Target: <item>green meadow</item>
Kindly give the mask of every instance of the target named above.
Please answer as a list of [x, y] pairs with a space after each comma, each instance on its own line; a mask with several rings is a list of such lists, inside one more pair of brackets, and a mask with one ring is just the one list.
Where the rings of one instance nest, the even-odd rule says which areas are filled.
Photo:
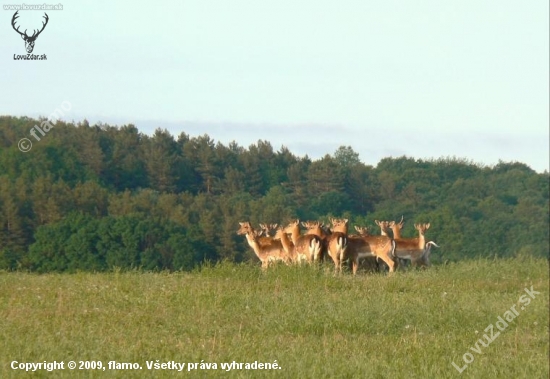
[[[480, 259], [435, 266], [427, 270], [402, 270], [391, 275], [359, 273], [355, 278], [349, 274], [335, 276], [331, 266], [311, 267], [276, 266], [264, 272], [257, 265], [224, 263], [191, 272], [126, 272], [59, 274], [0, 273], [0, 378], [177, 377], [278, 378], [549, 378], [549, 268], [547, 259], [520, 257], [511, 259]], [[64, 370], [26, 372], [24, 363], [64, 362]], [[513, 306], [518, 314], [505, 324], [499, 321]], [[185, 364], [182, 371], [170, 368], [173, 363]], [[69, 360], [78, 364], [74, 371], [67, 367]], [[485, 333], [491, 342], [479, 343]], [[112, 366], [128, 368], [115, 370], [108, 367], [110, 360]], [[271, 369], [258, 369], [260, 362]], [[532, 289], [531, 296], [524, 289]]]

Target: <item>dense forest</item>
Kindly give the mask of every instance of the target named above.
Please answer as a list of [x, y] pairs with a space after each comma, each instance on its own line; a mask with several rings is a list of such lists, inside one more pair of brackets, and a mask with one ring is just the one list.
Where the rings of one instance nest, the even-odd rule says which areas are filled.
[[[115, 268], [190, 270], [205, 261], [240, 261], [256, 259], [242, 236], [236, 236], [239, 221], [261, 222], [285, 224], [294, 218], [326, 221], [331, 217], [348, 217], [351, 226], [369, 226], [373, 233], [379, 233], [373, 220], [405, 220], [404, 237], [415, 237], [414, 223], [431, 222], [427, 237], [442, 247], [432, 254], [433, 263], [478, 257], [549, 256], [549, 174], [536, 172], [521, 162], [502, 162], [489, 168], [460, 158], [446, 157], [435, 160], [423, 160], [404, 157], [382, 159], [376, 167], [365, 165], [351, 147], [342, 146], [333, 153], [317, 160], [296, 156], [284, 146], [275, 151], [268, 140], [244, 148], [235, 141], [226, 146], [206, 135], [191, 137], [184, 132], [176, 137], [158, 128], [152, 136], [142, 134], [134, 125], [114, 126], [99, 124], [58, 122], [38, 140], [28, 132], [46, 119], [1, 116], [0, 121], [0, 269], [71, 272], [79, 270], [101, 271]], [[31, 151], [23, 152], [17, 147], [21, 138], [28, 138], [33, 144]]]

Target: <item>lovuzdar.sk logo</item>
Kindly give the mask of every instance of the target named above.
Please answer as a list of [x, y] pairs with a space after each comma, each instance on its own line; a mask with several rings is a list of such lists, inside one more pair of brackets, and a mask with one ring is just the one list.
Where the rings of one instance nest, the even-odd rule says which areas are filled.
[[24, 32], [20, 32], [19, 27], [16, 27], [16, 21], [19, 16], [18, 11], [16, 11], [12, 18], [11, 24], [13, 28], [21, 37], [25, 42], [25, 48], [27, 52], [27, 55], [18, 55], [14, 54], [14, 60], [46, 60], [47, 58], [46, 54], [38, 55], [32, 54], [35, 44], [35, 42], [38, 37], [43, 31], [48, 23], [49, 19], [48, 15], [45, 12], [43, 17], [46, 20], [42, 22], [42, 26], [40, 30], [36, 29], [33, 29], [33, 33], [30, 37], [27, 33], [27, 28]]

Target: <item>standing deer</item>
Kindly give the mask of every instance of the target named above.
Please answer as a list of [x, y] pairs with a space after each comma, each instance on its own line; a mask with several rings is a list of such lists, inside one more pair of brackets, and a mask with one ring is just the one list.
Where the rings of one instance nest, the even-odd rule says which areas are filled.
[[434, 241], [430, 241], [428, 242], [427, 242], [425, 247], [424, 252], [421, 258], [417, 260], [420, 266], [424, 266], [428, 267], [431, 266], [431, 262], [429, 261], [429, 257], [431, 252], [431, 248], [434, 247], [438, 248], [439, 247]]
[[[410, 260], [412, 266], [423, 265], [429, 266], [429, 256], [431, 249], [427, 250], [426, 249], [427, 244], [425, 238], [425, 232], [430, 228], [430, 223], [425, 224], [414, 224], [415, 228], [418, 232], [419, 236], [415, 238], [402, 239], [396, 239], [396, 251], [395, 253], [398, 258], [403, 259]], [[432, 240], [429, 244], [439, 248]]]
[[300, 235], [300, 223], [298, 219], [294, 221], [289, 223], [284, 229], [285, 233], [291, 234], [291, 239], [293, 243], [299, 260], [306, 260], [310, 263], [315, 262], [319, 262], [321, 259], [321, 249], [322, 243], [320, 238], [315, 235]]
[[[338, 219], [332, 218], [330, 219], [332, 226], [332, 232], [327, 239], [327, 250], [335, 265], [335, 271], [340, 273], [342, 268], [342, 262], [347, 259], [346, 251], [347, 252], [349, 240], [348, 235], [348, 219]], [[353, 260], [352, 261], [354, 275], [357, 269]]]
[[[367, 256], [359, 263], [369, 271], [373, 271], [377, 272], [381, 271], [381, 267], [382, 262], [379, 262], [379, 258], [372, 256]], [[350, 238], [354, 238], [358, 236], [361, 237], [366, 237], [371, 236], [368, 226], [353, 226], [358, 234], [359, 235], [349, 235]]]
[[261, 223], [259, 224], [261, 231], [262, 235], [259, 240], [260, 245], [264, 246], [273, 243], [273, 239], [271, 236], [271, 231], [276, 229], [278, 225], [279, 224], [265, 224]]
[[237, 232], [237, 234], [242, 235], [244, 234], [249, 245], [260, 260], [262, 264], [262, 268], [265, 269], [269, 266], [269, 263], [277, 261], [282, 261], [288, 264], [290, 262], [290, 258], [287, 254], [280, 241], [273, 240], [271, 244], [260, 246], [260, 238], [261, 232], [256, 231], [249, 222], [239, 222], [240, 228]]
[[383, 260], [388, 265], [390, 273], [395, 271], [398, 263], [395, 254], [396, 241], [387, 236], [368, 236], [354, 236], [349, 238], [348, 247], [348, 255], [352, 262], [353, 273], [355, 274], [358, 266], [359, 258], [375, 257]]
[[318, 221], [308, 221], [300, 223], [307, 229], [305, 235], [314, 235], [318, 236], [321, 240], [322, 245], [321, 246], [321, 257], [323, 261], [327, 252], [327, 240], [329, 235], [324, 229], [324, 225]]
[[[383, 221], [375, 220], [375, 223], [380, 227], [381, 231], [381, 235], [385, 236], [389, 236], [396, 240], [401, 239], [401, 230], [404, 225], [404, 219], [403, 214], [401, 220], [397, 223], [394, 221]], [[405, 259], [397, 258], [399, 265], [404, 266], [406, 261]]]
[[279, 227], [276, 232], [275, 236], [273, 238], [276, 240], [280, 240], [281, 243], [287, 255], [290, 259], [291, 262], [295, 263], [299, 263], [299, 260], [293, 243], [285, 232], [283, 227]]
[[404, 217], [402, 216], [401, 220], [397, 223], [394, 221], [381, 221], [375, 220], [375, 222], [381, 229], [381, 235], [389, 235], [390, 232], [391, 234], [394, 239], [398, 239], [402, 238], [401, 235], [401, 229], [403, 228], [404, 224]]

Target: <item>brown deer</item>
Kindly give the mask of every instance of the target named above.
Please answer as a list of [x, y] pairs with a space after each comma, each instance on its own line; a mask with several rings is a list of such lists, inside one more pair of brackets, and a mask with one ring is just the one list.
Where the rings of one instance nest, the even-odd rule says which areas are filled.
[[281, 243], [287, 255], [290, 259], [291, 262], [295, 263], [299, 263], [299, 261], [298, 257], [296, 253], [295, 247], [293, 243], [289, 238], [287, 232], [286, 234], [283, 227], [279, 227], [276, 232], [275, 237], [274, 235], [274, 240], [280, 240]]
[[273, 238], [271, 236], [271, 231], [277, 229], [278, 224], [267, 224], [261, 223], [259, 224], [262, 234], [264, 234], [260, 237], [259, 241], [262, 246], [271, 244], [273, 242]]
[[[368, 271], [372, 271], [379, 272], [381, 269], [380, 265], [382, 264], [377, 258], [373, 256], [369, 256], [364, 258], [360, 264], [363, 267]], [[368, 226], [354, 226], [354, 227], [358, 235], [348, 235], [350, 238], [371, 236], [371, 234]]]
[[[348, 219], [338, 219], [332, 218], [330, 219], [332, 226], [332, 233], [327, 238], [327, 251], [334, 263], [336, 272], [341, 273], [342, 267], [342, 262], [348, 258], [346, 254], [348, 247]], [[354, 269], [354, 275], [356, 272], [356, 266]]]
[[296, 254], [299, 261], [305, 260], [310, 263], [315, 262], [319, 262], [321, 259], [321, 249], [322, 243], [320, 238], [315, 235], [300, 235], [300, 223], [298, 219], [289, 223], [284, 229], [285, 233], [291, 234], [291, 239], [294, 245]]
[[[362, 227], [358, 226], [354, 226], [354, 227], [357, 232], [359, 236], [367, 236], [371, 235], [368, 226]], [[350, 237], [352, 236], [351, 234]]]
[[[394, 221], [383, 221], [375, 220], [375, 223], [380, 227], [381, 231], [381, 235], [390, 237], [396, 240], [401, 238], [401, 230], [404, 225], [404, 219], [403, 214], [401, 220], [397, 223]], [[405, 266], [406, 260], [398, 258], [399, 265]]]
[[352, 263], [352, 270], [355, 275], [358, 265], [359, 259], [370, 257], [375, 257], [380, 259], [388, 265], [390, 272], [394, 272], [398, 265], [396, 255], [395, 257], [396, 242], [391, 238], [387, 236], [375, 236], [370, 235], [366, 236], [353, 236], [349, 238], [348, 245], [348, 255]]
[[[430, 222], [425, 224], [414, 224], [415, 228], [418, 232], [419, 236], [415, 238], [409, 238], [405, 239], [403, 238], [395, 240], [396, 244], [396, 248], [395, 255], [401, 259], [410, 260], [412, 266], [424, 265], [429, 267], [429, 258], [431, 247], [427, 252], [426, 249], [427, 244], [425, 238], [425, 233], [430, 227]], [[440, 247], [430, 240], [432, 246]]]
[[327, 253], [327, 239], [329, 235], [324, 229], [325, 225], [318, 221], [307, 221], [300, 223], [307, 229], [305, 235], [315, 235], [320, 238], [322, 243], [321, 248], [321, 259], [324, 260]]
[[279, 261], [283, 261], [288, 264], [291, 260], [282, 245], [281, 241], [273, 240], [271, 244], [260, 246], [260, 238], [261, 232], [256, 231], [249, 222], [239, 222], [240, 228], [237, 232], [237, 234], [242, 235], [244, 234], [249, 245], [262, 263], [262, 268], [267, 268], [270, 262]]

